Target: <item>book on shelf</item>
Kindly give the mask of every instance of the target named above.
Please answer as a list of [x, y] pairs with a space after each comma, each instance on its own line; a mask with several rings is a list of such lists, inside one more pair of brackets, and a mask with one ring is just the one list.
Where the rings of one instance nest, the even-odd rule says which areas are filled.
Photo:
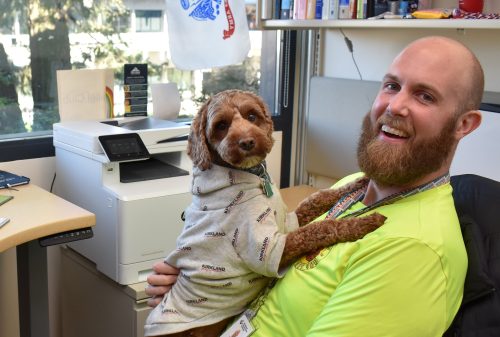
[[307, 0], [295, 0], [294, 3], [294, 19], [301, 20], [306, 19], [307, 4]]
[[281, 2], [280, 15], [280, 19], [287, 20], [292, 18], [291, 16], [291, 12], [293, 0], [282, 0]]
[[273, 7], [274, 0], [261, 0], [261, 7], [262, 5], [261, 14], [261, 19], [265, 20], [272, 19], [273, 19]]
[[316, 0], [315, 10], [315, 14], [314, 19], [322, 19], [323, 17], [323, 12], [324, 2], [328, 0]]
[[273, 11], [273, 18], [276, 19], [280, 19], [281, 17], [281, 0], [274, 0]]
[[369, 18], [375, 16], [375, 0], [367, 0], [366, 11], [366, 18]]
[[[348, 18], [351, 19], [356, 19], [357, 17], [357, 4], [358, 0], [354, 0], [349, 0], [349, 14]], [[359, 1], [363, 1], [361, 0], [359, 0]]]
[[311, 20], [311, 19], [315, 19], [316, 7], [316, 0], [307, 0], [306, 9], [306, 19]]
[[339, 0], [338, 11], [338, 19], [349, 19], [350, 17], [350, 10], [349, 12], [350, 5], [350, 1], [348, 0]]
[[323, 0], [322, 17], [322, 19], [328, 20], [337, 19], [339, 18], [339, 0]]
[[367, 0], [358, 0], [357, 3], [357, 9], [356, 18], [359, 19], [366, 19], [366, 12], [367, 4]]

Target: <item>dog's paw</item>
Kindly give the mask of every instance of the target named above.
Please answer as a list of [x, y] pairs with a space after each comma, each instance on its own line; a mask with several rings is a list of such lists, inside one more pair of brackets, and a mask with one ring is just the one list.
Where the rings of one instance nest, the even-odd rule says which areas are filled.
[[371, 214], [364, 217], [364, 218], [369, 219], [374, 223], [372, 224], [378, 228], [384, 224], [387, 217], [377, 212], [375, 212]]
[[335, 191], [329, 189], [326, 189], [315, 192], [299, 203], [295, 210], [300, 226], [305, 225], [324, 213], [328, 211], [336, 202], [338, 200], [338, 196]]
[[382, 226], [385, 222], [387, 218], [383, 215], [377, 212], [376, 212], [369, 215], [352, 219], [353, 222], [351, 226], [357, 229], [358, 231], [357, 235], [363, 236], [377, 229]]
[[384, 223], [387, 218], [379, 213], [373, 213], [366, 216], [354, 218], [345, 218], [334, 220], [332, 220], [336, 223], [334, 233], [336, 235], [338, 242], [356, 241], [362, 238], [366, 235], [374, 231], [384, 224]]

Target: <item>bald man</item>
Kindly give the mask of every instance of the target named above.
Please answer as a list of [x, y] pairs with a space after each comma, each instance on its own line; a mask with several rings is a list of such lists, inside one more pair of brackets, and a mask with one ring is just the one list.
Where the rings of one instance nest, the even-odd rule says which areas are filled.
[[[467, 265], [467, 257], [453, 200], [448, 172], [459, 140], [480, 126], [481, 119], [479, 108], [484, 86], [484, 75], [479, 62], [471, 51], [456, 41], [442, 37], [427, 37], [411, 43], [394, 59], [383, 79], [381, 87], [370, 110], [364, 119], [358, 146], [358, 161], [362, 172], [342, 179], [337, 186], [347, 183], [364, 174], [370, 179], [367, 185], [348, 194], [342, 204], [333, 205], [332, 209], [322, 217], [343, 217], [365, 215], [376, 211], [387, 217], [385, 225], [356, 242], [343, 243], [322, 250], [313, 255], [303, 257], [291, 266], [284, 278], [272, 284], [227, 331], [227, 336], [239, 332], [239, 336], [267, 337], [274, 336], [298, 337], [377, 336], [417, 337], [442, 336], [451, 323], [460, 306]], [[177, 272], [167, 265], [158, 264], [154, 267], [158, 274], [150, 277], [151, 288], [146, 291], [151, 295], [159, 295], [172, 277]]]

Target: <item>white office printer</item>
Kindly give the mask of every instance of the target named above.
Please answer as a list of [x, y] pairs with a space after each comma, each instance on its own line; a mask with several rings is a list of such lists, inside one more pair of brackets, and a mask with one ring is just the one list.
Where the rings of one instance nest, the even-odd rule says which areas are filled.
[[119, 283], [125, 285], [144, 281], [149, 273], [154, 262], [162, 259], [176, 247], [175, 242], [183, 227], [181, 215], [190, 202], [191, 168], [192, 164], [186, 153], [189, 125], [145, 117], [137, 119], [117, 119], [105, 121], [71, 121], [54, 124], [53, 137], [56, 154], [56, 178], [54, 188], [56, 194], [96, 214], [96, 224], [93, 238], [69, 243], [70, 247], [96, 263], [97, 269]]

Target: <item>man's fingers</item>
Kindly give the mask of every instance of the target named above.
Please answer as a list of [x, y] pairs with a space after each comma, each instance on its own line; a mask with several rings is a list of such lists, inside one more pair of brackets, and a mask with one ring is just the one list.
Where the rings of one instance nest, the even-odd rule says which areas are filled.
[[153, 271], [157, 273], [158, 274], [172, 275], [176, 275], [179, 274], [179, 269], [176, 268], [164, 262], [158, 262], [153, 265]]
[[166, 293], [171, 289], [171, 286], [147, 286], [145, 289], [145, 291], [146, 295], [151, 296], [156, 296], [161, 298]]
[[155, 274], [149, 274], [147, 278], [147, 282], [149, 285], [156, 286], [169, 286], [169, 287], [175, 283], [177, 279], [177, 275], [173, 275]]
[[154, 308], [155, 307], [161, 302], [162, 298], [160, 297], [153, 297], [149, 299], [148, 298], [147, 305]]

